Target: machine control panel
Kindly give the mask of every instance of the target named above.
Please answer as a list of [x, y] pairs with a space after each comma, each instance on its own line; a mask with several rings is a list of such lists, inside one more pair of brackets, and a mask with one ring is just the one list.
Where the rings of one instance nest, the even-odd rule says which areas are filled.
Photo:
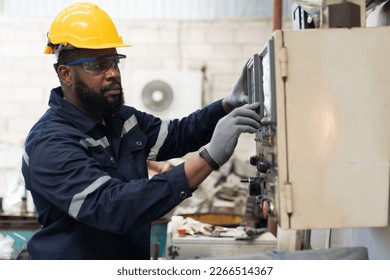
[[[313, 29], [296, 31], [286, 30], [276, 31], [263, 49], [248, 62], [248, 85], [249, 103], [260, 102], [261, 127], [255, 135], [256, 153], [249, 159], [256, 171], [256, 176], [242, 180], [249, 184], [249, 193], [255, 197], [265, 216], [273, 218], [282, 229], [304, 230], [310, 229], [365, 227], [379, 227], [388, 225], [390, 132], [388, 128], [390, 85], [385, 75], [379, 76], [374, 73], [385, 73], [388, 67], [383, 56], [390, 57], [384, 44], [375, 44], [369, 43], [381, 40], [390, 41], [390, 26], [380, 28], [365, 28]], [[370, 208], [363, 207], [368, 199], [375, 202]]]

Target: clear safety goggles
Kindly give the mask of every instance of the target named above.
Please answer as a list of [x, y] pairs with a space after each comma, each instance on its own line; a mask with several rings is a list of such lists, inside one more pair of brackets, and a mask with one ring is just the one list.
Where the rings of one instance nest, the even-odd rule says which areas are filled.
[[108, 55], [100, 56], [97, 57], [77, 60], [64, 64], [67, 66], [81, 65], [85, 72], [95, 75], [97, 75], [102, 74], [107, 72], [111, 66], [113, 66], [115, 70], [120, 71], [119, 67], [123, 69], [124, 65], [124, 61], [120, 63], [121, 59], [127, 58], [126, 57], [126, 55], [120, 54], [112, 54]]

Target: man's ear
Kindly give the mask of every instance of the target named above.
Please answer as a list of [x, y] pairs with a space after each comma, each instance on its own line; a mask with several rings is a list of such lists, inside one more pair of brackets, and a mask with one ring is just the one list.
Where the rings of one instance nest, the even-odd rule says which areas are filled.
[[58, 67], [58, 71], [57, 73], [61, 83], [69, 87], [73, 84], [73, 72], [71, 69], [71, 67], [63, 65], [61, 65]]

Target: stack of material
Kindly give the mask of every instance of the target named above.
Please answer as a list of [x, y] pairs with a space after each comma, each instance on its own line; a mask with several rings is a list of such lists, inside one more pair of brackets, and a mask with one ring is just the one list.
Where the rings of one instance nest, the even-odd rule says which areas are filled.
[[167, 233], [165, 259], [175, 259], [179, 260], [190, 259], [196, 259], [210, 257], [233, 256], [244, 256], [250, 254], [255, 254], [261, 252], [266, 252], [276, 250], [276, 237], [265, 229], [247, 229], [241, 226], [232, 228], [217, 226], [213, 226], [209, 224], [200, 222], [196, 220], [179, 216], [173, 216], [167, 227]]
[[255, 168], [248, 163], [235, 159], [231, 159], [217, 171], [215, 171], [200, 185], [197, 191], [193, 193], [193, 197], [186, 200], [165, 217], [169, 219], [173, 215], [209, 214], [225, 214], [235, 216], [243, 216], [257, 219], [262, 217], [261, 211], [259, 207], [256, 203], [255, 197], [249, 196], [248, 188], [247, 184], [241, 183], [241, 179], [254, 176]]
[[[23, 202], [22, 198], [26, 198], [27, 193], [24, 187], [24, 181], [22, 177], [21, 170], [21, 160], [23, 152], [23, 148], [10, 145], [2, 143], [0, 143], [0, 203], [0, 211], [3, 212], [3, 210], [6, 214], [19, 215], [22, 211]], [[32, 212], [34, 209], [32, 205]]]
[[13, 246], [14, 244], [14, 239], [7, 235], [4, 235], [0, 234], [0, 260], [3, 259], [11, 259], [12, 254], [14, 250]]

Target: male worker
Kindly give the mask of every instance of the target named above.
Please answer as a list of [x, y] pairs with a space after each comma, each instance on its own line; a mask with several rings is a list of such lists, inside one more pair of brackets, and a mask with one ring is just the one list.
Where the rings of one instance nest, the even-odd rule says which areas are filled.
[[[229, 97], [213, 103], [181, 120], [163, 121], [159, 118], [124, 105], [119, 64], [126, 56], [117, 53], [117, 48], [126, 46], [108, 15], [94, 4], [78, 3], [68, 7], [55, 18], [48, 34], [49, 41], [44, 53], [53, 53], [57, 60], [55, 67], [61, 86], [51, 91], [48, 110], [32, 128], [26, 140], [22, 169], [27, 189], [31, 191], [41, 228], [28, 242], [28, 251], [31, 259], [150, 259], [150, 238], [151, 222], [162, 216], [189, 196], [211, 172], [221, 166], [231, 157], [240, 133], [255, 133], [259, 127], [260, 118], [254, 111], [259, 104], [244, 105], [245, 97], [241, 85], [245, 81], [241, 78]], [[195, 157], [168, 171], [148, 179], [147, 159], [162, 161], [182, 156], [189, 152], [198, 150], [209, 142], [207, 146]]]

